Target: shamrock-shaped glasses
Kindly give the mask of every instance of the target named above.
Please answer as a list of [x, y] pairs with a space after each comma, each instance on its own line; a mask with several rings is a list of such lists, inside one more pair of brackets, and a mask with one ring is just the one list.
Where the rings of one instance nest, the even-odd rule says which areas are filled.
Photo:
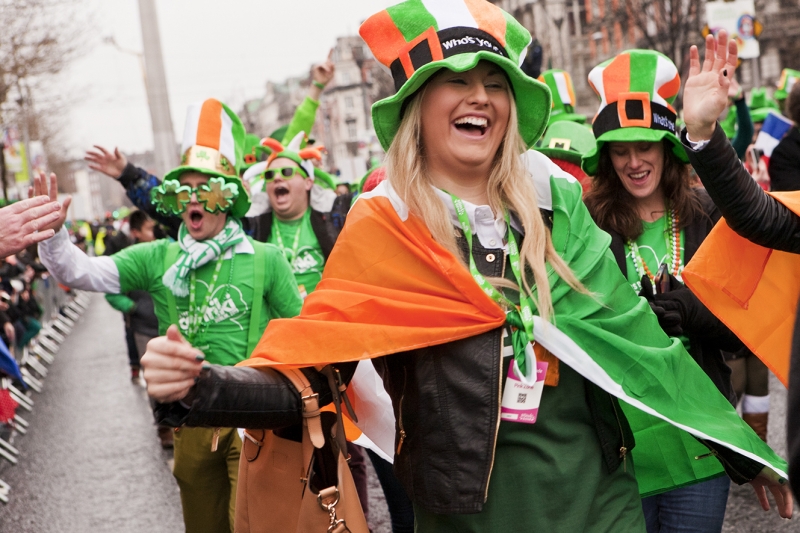
[[226, 182], [222, 177], [212, 177], [206, 183], [194, 188], [187, 185], [182, 185], [178, 180], [166, 180], [160, 185], [152, 190], [151, 198], [158, 212], [165, 215], [179, 215], [184, 212], [191, 199], [192, 193], [196, 194], [197, 201], [203, 204], [206, 211], [210, 213], [224, 212], [230, 210], [239, 195], [239, 187], [235, 184]]

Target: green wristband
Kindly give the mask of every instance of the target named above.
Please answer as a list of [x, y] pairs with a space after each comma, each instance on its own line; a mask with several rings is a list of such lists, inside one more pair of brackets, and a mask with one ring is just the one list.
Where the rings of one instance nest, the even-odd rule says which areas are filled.
[[318, 81], [315, 80], [312, 82], [314, 86], [315, 86], [321, 90], [324, 90], [325, 86], [326, 85]]

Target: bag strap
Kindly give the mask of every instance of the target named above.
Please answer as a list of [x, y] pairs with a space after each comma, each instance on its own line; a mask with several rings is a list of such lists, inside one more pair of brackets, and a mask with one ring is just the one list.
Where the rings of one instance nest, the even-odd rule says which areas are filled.
[[263, 304], [264, 280], [265, 274], [266, 246], [261, 243], [252, 242], [255, 251], [254, 260], [254, 288], [248, 337], [247, 356], [249, 357], [255, 348], [261, 337], [262, 333], [260, 326], [260, 322]]
[[308, 431], [310, 441], [316, 449], [323, 448], [325, 441], [320, 418], [319, 395], [314, 392], [308, 380], [301, 370], [297, 369], [279, 370], [290, 381], [300, 394], [303, 410], [303, 425]]
[[[164, 271], [170, 268], [176, 261], [180, 250], [180, 244], [177, 242], [173, 242], [168, 244], [164, 259]], [[179, 321], [178, 319], [177, 306], [174, 294], [172, 292], [169, 288], [166, 288], [167, 304], [169, 315], [170, 324], [178, 325]]]
[[[332, 396], [337, 418], [336, 428], [334, 437], [341, 452], [349, 462], [349, 456], [347, 453], [347, 444], [343, 421], [341, 404], [346, 388], [341, 378], [340, 372], [330, 365], [325, 365], [320, 371], [327, 379]], [[347, 404], [350, 414], [354, 417], [348, 399]]]

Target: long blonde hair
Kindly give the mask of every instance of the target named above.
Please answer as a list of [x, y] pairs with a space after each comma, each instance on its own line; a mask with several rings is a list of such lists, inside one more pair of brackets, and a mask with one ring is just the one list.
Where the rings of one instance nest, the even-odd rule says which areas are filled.
[[[545, 262], [549, 262], [555, 272], [574, 289], [584, 293], [588, 293], [571, 270], [554, 249], [550, 233], [539, 212], [534, 184], [521, 160], [521, 155], [526, 148], [519, 132], [516, 106], [509, 88], [511, 104], [508, 127], [494, 160], [487, 185], [489, 205], [496, 214], [507, 208], [516, 213], [526, 233], [520, 248], [520, 272], [531, 270], [538, 295], [533, 294], [527, 276], [523, 276], [524, 291], [533, 298], [542, 319], [547, 320], [553, 315], [552, 299]], [[426, 85], [408, 102], [399, 129], [388, 151], [386, 160], [387, 178], [399, 196], [409, 208], [410, 212], [422, 219], [435, 240], [464, 262], [464, 257], [458, 247], [447, 207], [436, 194], [426, 170], [421, 133], [422, 119], [421, 104], [426, 92]], [[492, 279], [495, 286], [510, 286], [507, 280]]]

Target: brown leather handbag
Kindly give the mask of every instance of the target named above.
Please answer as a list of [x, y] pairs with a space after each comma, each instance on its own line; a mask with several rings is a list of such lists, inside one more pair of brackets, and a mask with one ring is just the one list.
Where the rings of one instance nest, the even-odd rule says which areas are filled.
[[369, 533], [364, 515], [346, 458], [346, 444], [341, 417], [341, 405], [345, 388], [338, 376], [338, 372], [329, 366], [322, 369], [331, 386], [336, 412], [320, 412], [317, 394], [313, 391], [305, 375], [299, 370], [281, 370], [300, 393], [303, 405], [303, 427], [284, 430], [245, 430], [239, 468], [235, 521], [235, 533]]

